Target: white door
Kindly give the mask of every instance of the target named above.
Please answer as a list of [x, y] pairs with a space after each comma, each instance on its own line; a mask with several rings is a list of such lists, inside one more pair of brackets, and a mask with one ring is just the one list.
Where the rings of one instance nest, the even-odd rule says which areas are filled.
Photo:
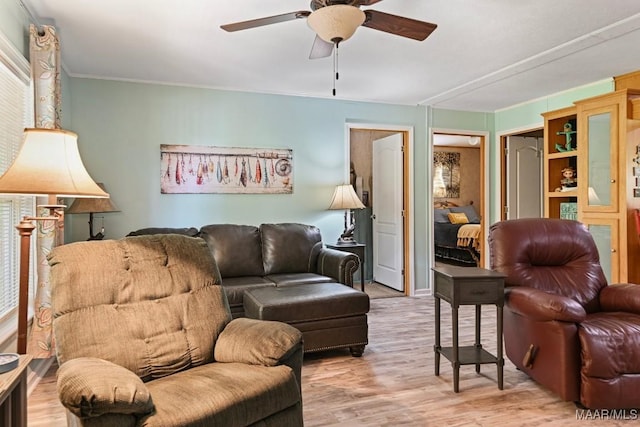
[[509, 136], [507, 146], [507, 219], [526, 218], [537, 218], [542, 216], [542, 154], [541, 150], [542, 144], [542, 139], [529, 137]]
[[399, 133], [373, 141], [372, 194], [373, 258], [373, 275], [374, 281], [404, 292], [403, 271], [403, 172], [402, 152], [403, 135]]

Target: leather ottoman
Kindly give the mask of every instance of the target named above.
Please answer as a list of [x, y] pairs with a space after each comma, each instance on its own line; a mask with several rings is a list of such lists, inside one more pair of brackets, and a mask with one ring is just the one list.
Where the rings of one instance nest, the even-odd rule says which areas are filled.
[[367, 314], [369, 310], [369, 296], [365, 293], [339, 283], [313, 283], [279, 287], [258, 288], [245, 291], [243, 300], [245, 315], [250, 318], [285, 322], [297, 328], [303, 333], [304, 353], [347, 347], [355, 358], [361, 356], [368, 341], [368, 333]]

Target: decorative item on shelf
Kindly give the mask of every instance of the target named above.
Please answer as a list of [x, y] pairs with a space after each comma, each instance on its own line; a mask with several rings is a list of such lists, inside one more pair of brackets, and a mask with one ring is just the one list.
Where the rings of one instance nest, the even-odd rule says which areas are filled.
[[19, 355], [15, 353], [0, 353], [0, 374], [7, 372], [14, 369], [18, 366], [19, 362]]
[[562, 172], [561, 186], [555, 189], [556, 192], [574, 191], [577, 187], [577, 179], [575, 169], [571, 166], [562, 169], [561, 174]]
[[577, 220], [577, 202], [561, 202], [560, 205], [560, 218], [570, 220]]
[[[102, 240], [104, 237], [104, 223], [102, 226], [100, 232], [94, 235], [93, 230], [93, 225], [94, 221], [93, 217], [94, 213], [120, 212], [120, 211], [110, 198], [77, 198], [66, 211], [67, 214], [89, 214], [89, 238], [86, 240]], [[96, 183], [102, 190], [106, 192], [105, 186], [101, 183]]]
[[[25, 129], [23, 142], [17, 156], [11, 165], [0, 178], [0, 194], [29, 195], [39, 196], [47, 194], [53, 201], [57, 197], [110, 197], [92, 179], [83, 165], [77, 146], [77, 137], [75, 133], [59, 129]], [[27, 318], [29, 295], [29, 285], [30, 237], [35, 226], [32, 221], [45, 220], [59, 220], [63, 215], [60, 205], [50, 204], [50, 217], [33, 217], [25, 216], [17, 227], [20, 237], [20, 262], [18, 314], [18, 354], [25, 354], [27, 338]]]
[[337, 242], [337, 244], [352, 244], [356, 242], [353, 236], [355, 225], [355, 221], [352, 209], [363, 209], [365, 207], [357, 196], [351, 184], [344, 184], [336, 186], [329, 208], [329, 210], [345, 210], [344, 219], [344, 230]]
[[576, 150], [576, 148], [572, 143], [572, 135], [576, 133], [573, 129], [572, 123], [568, 122], [563, 125], [563, 130], [556, 133], [558, 135], [564, 135], [566, 139], [564, 147], [560, 144], [556, 144], [555, 147], [559, 152], [563, 152], [572, 151]]

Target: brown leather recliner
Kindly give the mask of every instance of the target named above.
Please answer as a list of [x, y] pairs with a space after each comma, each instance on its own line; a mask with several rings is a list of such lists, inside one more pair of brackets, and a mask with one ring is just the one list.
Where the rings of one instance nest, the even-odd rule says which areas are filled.
[[518, 368], [568, 401], [575, 401], [591, 409], [624, 409], [640, 407], [640, 285], [630, 284], [608, 285], [600, 265], [598, 252], [592, 236], [584, 225], [575, 221], [555, 219], [530, 219], [506, 220], [492, 225], [489, 232], [490, 264], [492, 269], [505, 273], [506, 297], [504, 315], [504, 336], [506, 355]]

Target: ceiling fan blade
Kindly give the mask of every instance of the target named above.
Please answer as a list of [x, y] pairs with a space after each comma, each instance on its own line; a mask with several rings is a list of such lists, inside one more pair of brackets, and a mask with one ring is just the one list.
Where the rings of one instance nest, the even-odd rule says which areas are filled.
[[358, 2], [358, 6], [369, 6], [377, 3], [383, 0], [361, 0]]
[[298, 11], [267, 17], [245, 21], [222, 25], [221, 28], [226, 31], [231, 32], [243, 30], [268, 25], [307, 17], [312, 13], [309, 11]]
[[438, 26], [435, 24], [399, 16], [373, 10], [365, 10], [366, 19], [362, 26], [416, 40], [421, 41], [425, 40]]
[[332, 52], [334, 47], [334, 43], [327, 42], [321, 38], [317, 34], [316, 36], [310, 54], [309, 59], [317, 59], [326, 57], [330, 56]]

